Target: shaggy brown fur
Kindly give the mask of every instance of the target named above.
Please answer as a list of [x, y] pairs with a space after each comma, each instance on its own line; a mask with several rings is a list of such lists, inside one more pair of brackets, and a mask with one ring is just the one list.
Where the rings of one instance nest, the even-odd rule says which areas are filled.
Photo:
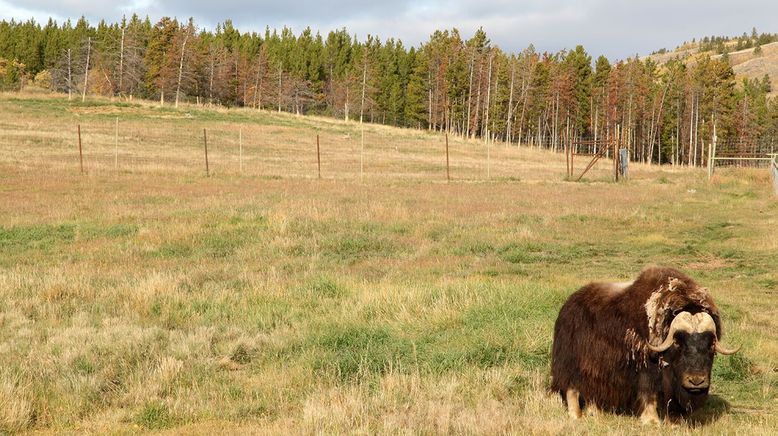
[[552, 390], [560, 393], [564, 399], [566, 391], [571, 387], [579, 391], [583, 401], [604, 410], [620, 413], [640, 414], [643, 410], [642, 401], [650, 394], [657, 398], [662, 390], [662, 369], [657, 355], [648, 349], [647, 344], [657, 345], [665, 338], [675, 315], [682, 311], [710, 313], [715, 323], [717, 336], [721, 338], [720, 314], [708, 291], [686, 275], [674, 269], [653, 267], [644, 270], [631, 285], [618, 285], [603, 283], [591, 283], [571, 295], [560, 311], [555, 327], [552, 355]]

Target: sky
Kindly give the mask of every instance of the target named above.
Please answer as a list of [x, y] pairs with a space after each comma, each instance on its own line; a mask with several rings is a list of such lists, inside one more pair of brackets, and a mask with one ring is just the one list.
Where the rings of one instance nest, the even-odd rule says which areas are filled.
[[403, 0], [380, 1], [364, 0], [297, 0], [293, 1], [239, 0], [0, 0], [0, 19], [26, 20], [32, 18], [44, 23], [51, 17], [61, 21], [68, 18], [75, 20], [83, 15], [93, 24], [100, 20], [115, 21], [123, 15], [148, 15], [155, 23], [161, 16], [173, 16], [183, 20], [192, 16], [199, 27], [209, 29], [230, 18], [239, 30], [263, 32], [267, 25], [273, 28], [290, 27], [298, 33], [308, 26], [324, 35], [331, 30], [344, 28], [362, 40], [370, 33], [384, 39], [391, 37], [400, 39], [408, 46], [418, 46], [435, 30], [457, 28], [464, 38], [469, 38], [477, 28], [483, 27], [493, 44], [509, 52], [518, 52], [532, 43], [538, 51], [554, 52], [581, 44], [595, 57], [603, 54], [613, 61], [637, 55], [645, 55], [662, 48], [672, 49], [685, 41], [711, 35], [739, 35], [755, 27], [761, 32], [778, 33], [778, 0], [578, 0], [479, 0], [475, 1]]

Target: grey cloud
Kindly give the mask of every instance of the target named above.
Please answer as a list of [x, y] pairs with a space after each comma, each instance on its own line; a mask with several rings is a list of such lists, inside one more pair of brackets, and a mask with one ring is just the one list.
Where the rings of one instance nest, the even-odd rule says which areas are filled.
[[220, 21], [230, 18], [236, 22], [247, 22], [258, 21], [279, 22], [288, 21], [312, 23], [330, 22], [350, 18], [392, 15], [400, 11], [407, 9], [412, 1], [396, 1], [392, 2], [382, 1], [341, 0], [329, 1], [291, 1], [265, 0], [248, 2], [243, 0], [200, 1], [176, 0], [155, 3], [154, 8], [162, 12], [180, 16], [210, 17]]
[[48, 14], [57, 18], [77, 18], [83, 15], [92, 18], [112, 18], [121, 14], [122, 8], [132, 6], [133, 2], [129, 0], [115, 2], [111, 2], [90, 0], [58, 0], [54, 1], [50, 0], [7, 0], [4, 2], [21, 10], [28, 10], [32, 13], [43, 13]]

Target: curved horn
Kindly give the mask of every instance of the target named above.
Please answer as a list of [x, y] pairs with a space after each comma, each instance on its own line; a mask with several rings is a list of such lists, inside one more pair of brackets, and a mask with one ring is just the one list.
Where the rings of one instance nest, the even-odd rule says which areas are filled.
[[671, 347], [674, 341], [674, 336], [677, 331], [686, 331], [690, 333], [694, 331], [693, 324], [693, 316], [688, 312], [680, 312], [673, 320], [671, 324], [667, 335], [662, 343], [658, 346], [654, 346], [648, 342], [648, 348], [652, 351], [658, 353], [662, 353]]
[[732, 355], [738, 352], [742, 347], [738, 347], [734, 349], [728, 349], [721, 345], [716, 336], [716, 328], [715, 323], [711, 315], [705, 312], [700, 312], [694, 316], [697, 322], [697, 326], [696, 331], [701, 333], [702, 332], [709, 331], [714, 334], [715, 342], [715, 351], [720, 354], [725, 355]]
[[732, 355], [738, 352], [743, 347], [741, 346], [736, 347], [738, 348], [732, 349], [728, 349], [723, 347], [720, 343], [721, 342], [716, 341], [715, 346], [715, 351], [720, 354], [725, 355]]

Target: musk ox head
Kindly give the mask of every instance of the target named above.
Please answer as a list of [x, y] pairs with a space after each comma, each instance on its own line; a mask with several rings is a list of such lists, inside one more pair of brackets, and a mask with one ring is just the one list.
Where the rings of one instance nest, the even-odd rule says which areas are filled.
[[732, 355], [740, 349], [728, 349], [719, 342], [717, 336], [717, 327], [712, 316], [706, 312], [691, 313], [683, 310], [673, 318], [666, 336], [658, 346], [649, 344], [648, 348], [659, 356], [662, 367], [662, 383], [666, 398], [671, 403], [666, 407], [674, 407], [683, 412], [690, 412], [702, 406], [707, 399], [710, 386], [711, 372], [715, 354]]

